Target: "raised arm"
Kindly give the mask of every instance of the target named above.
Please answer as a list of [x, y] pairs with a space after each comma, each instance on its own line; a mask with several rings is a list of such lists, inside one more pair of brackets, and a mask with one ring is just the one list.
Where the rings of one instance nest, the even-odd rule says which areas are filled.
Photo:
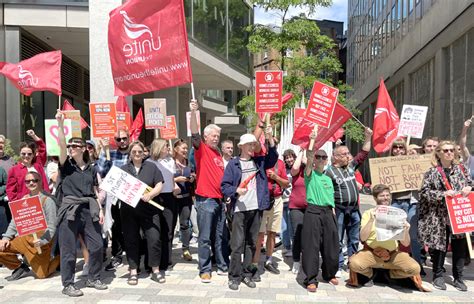
[[35, 158], [35, 163], [39, 164], [43, 167], [46, 163], [47, 157], [46, 150], [46, 146], [43, 140], [35, 134], [34, 130], [31, 129], [26, 131], [27, 135], [31, 137], [35, 142], [37, 147]]
[[304, 162], [305, 154], [305, 150], [301, 148], [294, 163], [290, 171], [291, 176], [295, 176], [299, 174], [301, 166], [302, 163], [306, 163]]
[[365, 138], [362, 149], [363, 150], [367, 152], [370, 152], [371, 148], [371, 140], [373, 132], [370, 128], [366, 127], [365, 130], [364, 135], [365, 133]]
[[[305, 175], [307, 176], [311, 176], [314, 159], [314, 154], [313, 147], [309, 147], [312, 149], [308, 149], [307, 152], [307, 161], [305, 171]], [[317, 132], [318, 132], [317, 128], [314, 128], [309, 137], [310, 139], [310, 146], [312, 145], [311, 142], [313, 142], [313, 144], [317, 136]]]
[[190, 126], [192, 138], [192, 143], [195, 149], [198, 149], [201, 142], [201, 137], [199, 134], [199, 128], [196, 115], [196, 111], [198, 110], [199, 106], [196, 100], [191, 100], [190, 105], [189, 103], [191, 113], [190, 122]]
[[[257, 147], [256, 145], [255, 152], [258, 153], [262, 150], [262, 148], [260, 142], [260, 138], [264, 132], [265, 126], [264, 122], [262, 121], [258, 118], [258, 121], [256, 125], [255, 129], [253, 133], [258, 142]], [[266, 115], [268, 115], [267, 113]]]
[[459, 144], [461, 149], [461, 153], [462, 155], [463, 161], [467, 161], [470, 156], [470, 153], [466, 145], [467, 139], [467, 134], [468, 130], [472, 123], [472, 122], [474, 116], [469, 119], [465, 121], [461, 132], [459, 140]]
[[62, 165], [64, 164], [67, 158], [67, 147], [66, 140], [64, 132], [64, 114], [58, 109], [56, 114], [56, 118], [58, 122], [58, 142], [60, 150], [59, 160], [59, 164]]

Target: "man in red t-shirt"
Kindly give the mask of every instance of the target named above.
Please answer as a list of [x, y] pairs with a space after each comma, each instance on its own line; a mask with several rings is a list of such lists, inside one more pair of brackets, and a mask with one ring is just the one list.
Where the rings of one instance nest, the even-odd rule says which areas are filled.
[[228, 269], [228, 264], [224, 256], [224, 252], [228, 246], [226, 238], [224, 237], [225, 221], [225, 207], [222, 201], [221, 183], [224, 173], [224, 165], [222, 156], [218, 149], [221, 128], [214, 124], [207, 125], [203, 131], [203, 141], [199, 134], [199, 130], [195, 113], [198, 108], [198, 103], [193, 99], [190, 104], [191, 115], [190, 124], [193, 145], [195, 150], [196, 174], [196, 180], [197, 186], [195, 191], [196, 195], [195, 208], [196, 206], [199, 233], [198, 242], [198, 259], [201, 282], [210, 284], [212, 271], [211, 254], [212, 241], [214, 241], [213, 247], [218, 269], [217, 273], [220, 275], [227, 275]]

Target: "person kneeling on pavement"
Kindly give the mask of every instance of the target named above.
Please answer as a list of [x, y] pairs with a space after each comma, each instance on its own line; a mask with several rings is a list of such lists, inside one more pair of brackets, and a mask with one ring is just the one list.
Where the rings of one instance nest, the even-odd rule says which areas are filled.
[[[420, 265], [406, 253], [398, 250], [398, 241], [394, 240], [381, 241], [377, 241], [376, 237], [375, 220], [376, 207], [368, 210], [363, 213], [361, 224], [360, 239], [364, 244], [364, 248], [349, 259], [350, 277], [347, 285], [357, 287], [359, 286], [357, 273], [362, 275], [367, 279], [363, 285], [366, 287], [373, 286], [374, 269], [385, 269], [389, 270], [390, 279], [401, 279], [410, 278], [420, 291], [431, 291], [422, 286], [422, 282], [420, 274]], [[380, 184], [373, 187], [372, 193], [377, 205], [389, 206], [391, 202], [390, 187]], [[409, 230], [410, 225], [405, 221], [403, 235], [403, 239], [399, 242], [404, 246], [409, 246], [410, 243]]]
[[[21, 237], [17, 236], [18, 232], [14, 221], [12, 220], [9, 225], [7, 230], [3, 235], [0, 241], [0, 263], [13, 271], [12, 275], [6, 278], [7, 281], [13, 281], [17, 280], [30, 271], [29, 267], [18, 259], [18, 254], [23, 255], [25, 260], [28, 262], [37, 278], [41, 279], [46, 278], [56, 271], [60, 261], [59, 256], [51, 258], [52, 240], [56, 230], [56, 205], [53, 199], [43, 192], [42, 179], [40, 175], [36, 172], [29, 172], [25, 177], [24, 183], [30, 192], [25, 198], [38, 195], [43, 208], [47, 226], [48, 228], [43, 232], [37, 233], [38, 239], [34, 240], [32, 235], [26, 235]], [[38, 248], [41, 248], [41, 253], [38, 253]]]

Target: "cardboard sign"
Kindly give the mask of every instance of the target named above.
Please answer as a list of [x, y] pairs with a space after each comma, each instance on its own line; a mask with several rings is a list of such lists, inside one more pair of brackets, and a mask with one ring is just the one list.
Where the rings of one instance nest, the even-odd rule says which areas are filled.
[[131, 117], [129, 112], [117, 112], [117, 126], [118, 130], [123, 129], [127, 129], [125, 130], [130, 131], [131, 127]]
[[[47, 154], [49, 156], [59, 156], [60, 152], [58, 135], [58, 131], [59, 127], [56, 119], [44, 119], [45, 127], [45, 138]], [[70, 119], [64, 119], [64, 133], [66, 138], [66, 142], [73, 137], [72, 133], [72, 129], [71, 125], [72, 123]]]
[[[187, 135], [189, 138], [192, 134], [191, 133], [190, 121], [191, 117], [191, 112], [186, 112], [187, 131]], [[199, 134], [201, 134], [201, 130], [200, 115], [200, 111], [196, 111], [196, 116], [198, 127]]]
[[431, 155], [407, 155], [405, 156], [388, 157], [378, 158], [373, 158], [369, 159], [369, 163], [372, 185], [383, 184], [389, 186], [392, 193], [413, 190], [419, 190], [422, 184], [424, 174], [426, 173], [431, 166]]
[[398, 136], [410, 136], [413, 138], [423, 138], [423, 132], [427, 114], [428, 110], [428, 106], [407, 105], [403, 105], [401, 117], [399, 126], [398, 131]]
[[145, 129], [157, 129], [166, 127], [166, 99], [160, 98], [154, 98], [152, 99], [144, 99], [145, 123]]
[[91, 126], [93, 133], [93, 138], [113, 137], [117, 131], [116, 110], [116, 106], [115, 102], [106, 102], [102, 103], [91, 103], [89, 104], [91, 120]]
[[304, 117], [306, 109], [298, 108], [294, 108], [294, 130], [296, 130], [301, 123]]
[[160, 129], [160, 134], [162, 139], [169, 140], [177, 138], [177, 131], [175, 115], [170, 115], [172, 116], [167, 116], [166, 119], [167, 124], [166, 128], [162, 129]]
[[63, 112], [65, 119], [70, 119], [71, 121], [72, 133], [72, 137], [82, 137], [81, 124], [81, 120], [80, 111], [78, 110], [69, 110], [67, 111], [63, 111]]
[[459, 194], [454, 197], [446, 197], [446, 202], [450, 221], [453, 234], [469, 233], [474, 231], [474, 193], [471, 192], [466, 198], [460, 194]]
[[255, 109], [257, 113], [276, 113], [282, 111], [282, 99], [283, 79], [283, 75], [282, 71], [256, 71], [255, 74], [256, 84], [255, 91], [256, 103], [255, 101], [256, 109]]
[[47, 225], [44, 214], [42, 206], [40, 201], [39, 196], [34, 196], [27, 198], [10, 202], [9, 205], [11, 211], [12, 217], [16, 226], [19, 237], [39, 232], [47, 229]]
[[100, 189], [101, 189], [114, 196], [125, 203], [135, 208], [140, 200], [146, 189], [147, 189], [147, 185], [131, 175], [116, 166], [112, 166], [112, 167], [100, 185]]
[[313, 86], [307, 109], [305, 114], [307, 119], [317, 124], [322, 127], [328, 128], [331, 124], [331, 122], [336, 104], [337, 98], [339, 91], [337, 88], [331, 87], [327, 85], [320, 82], [316, 81]]

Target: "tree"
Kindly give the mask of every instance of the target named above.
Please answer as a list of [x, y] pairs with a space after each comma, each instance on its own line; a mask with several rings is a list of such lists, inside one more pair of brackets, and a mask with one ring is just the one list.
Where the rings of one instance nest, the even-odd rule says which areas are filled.
[[[274, 118], [279, 119], [287, 115], [289, 109], [293, 108], [298, 100], [301, 100], [302, 94], [309, 98], [311, 87], [316, 80], [332, 85], [338, 86], [340, 90], [338, 101], [348, 106], [350, 110], [355, 110], [353, 106], [345, 100], [345, 93], [348, 88], [345, 84], [335, 83], [337, 73], [341, 72], [341, 64], [336, 53], [337, 47], [334, 41], [327, 36], [321, 34], [319, 28], [314, 20], [307, 19], [304, 15], [288, 18], [288, 13], [291, 7], [307, 8], [309, 14], [313, 13], [318, 6], [330, 6], [333, 1], [327, 0], [252, 0], [253, 4], [261, 7], [266, 11], [276, 11], [281, 26], [277, 28], [259, 24], [255, 24], [248, 27], [250, 35], [247, 47], [251, 53], [256, 54], [272, 49], [277, 51], [279, 55], [275, 59], [280, 69], [286, 72], [283, 83], [283, 91], [293, 93], [294, 98], [284, 106], [283, 111], [277, 114]], [[255, 97], [251, 95], [244, 98], [237, 104], [242, 114], [255, 124], [257, 120], [255, 110]], [[363, 140], [363, 131], [357, 123], [349, 122], [345, 125], [347, 134], [354, 140]], [[293, 56], [286, 56], [290, 50]]]

